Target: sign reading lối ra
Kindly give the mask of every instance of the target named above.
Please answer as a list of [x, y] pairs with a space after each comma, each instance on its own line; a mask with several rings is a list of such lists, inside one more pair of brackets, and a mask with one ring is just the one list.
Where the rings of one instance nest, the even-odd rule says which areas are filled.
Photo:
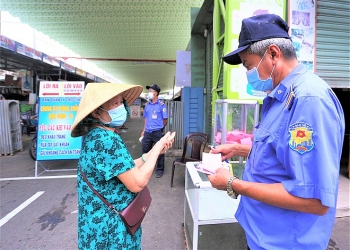
[[81, 137], [74, 138], [70, 136], [70, 130], [75, 118], [75, 117], [85, 85], [83, 81], [70, 82], [40, 81], [39, 98], [38, 121], [37, 150], [36, 160], [76, 159], [78, 159], [80, 154], [82, 139]]

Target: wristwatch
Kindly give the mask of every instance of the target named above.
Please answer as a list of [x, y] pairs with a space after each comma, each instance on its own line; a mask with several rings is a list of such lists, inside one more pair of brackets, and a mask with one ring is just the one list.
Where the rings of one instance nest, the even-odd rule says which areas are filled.
[[236, 199], [237, 199], [237, 198], [239, 194], [232, 189], [232, 183], [235, 179], [239, 179], [238, 178], [237, 176], [232, 176], [228, 179], [227, 186], [227, 193], [231, 198]]

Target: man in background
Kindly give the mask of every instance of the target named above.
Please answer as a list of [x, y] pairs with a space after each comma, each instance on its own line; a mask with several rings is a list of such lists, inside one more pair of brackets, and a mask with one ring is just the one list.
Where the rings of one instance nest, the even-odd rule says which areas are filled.
[[[152, 84], [154, 85], [145, 87], [149, 90], [148, 95], [149, 101], [145, 107], [143, 115], [145, 119], [144, 127], [141, 133], [142, 141], [142, 154], [149, 152], [155, 143], [159, 141], [163, 134], [164, 127], [167, 125], [168, 119], [168, 112], [166, 104], [165, 104], [159, 100], [159, 94], [161, 90], [157, 84]], [[164, 165], [165, 155], [161, 154], [158, 158], [156, 170], [156, 178], [162, 177], [164, 172]]]

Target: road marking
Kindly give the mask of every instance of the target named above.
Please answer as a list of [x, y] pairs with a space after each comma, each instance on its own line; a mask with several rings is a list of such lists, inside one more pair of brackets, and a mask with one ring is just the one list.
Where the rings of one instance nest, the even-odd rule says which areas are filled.
[[27, 206], [43, 194], [46, 191], [40, 191], [38, 192], [28, 199], [23, 203], [15, 209], [0, 220], [0, 228], [6, 223], [13, 217], [17, 214]]
[[26, 180], [43, 179], [51, 179], [68, 178], [75, 178], [78, 176], [76, 175], [66, 175], [62, 176], [47, 176], [31, 177], [21, 177], [5, 178], [0, 178], [0, 181], [4, 181], [21, 180]]

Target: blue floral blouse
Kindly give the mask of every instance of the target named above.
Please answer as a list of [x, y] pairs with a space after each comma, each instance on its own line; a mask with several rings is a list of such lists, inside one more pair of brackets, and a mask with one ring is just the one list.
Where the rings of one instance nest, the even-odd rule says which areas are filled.
[[133, 199], [137, 193], [130, 192], [126, 187], [116, 176], [125, 172], [131, 169], [135, 166], [134, 161], [119, 135], [111, 131], [100, 128], [93, 128], [85, 137], [78, 165], [77, 181], [78, 199], [78, 245], [79, 249], [99, 249], [103, 250], [122, 249], [141, 249], [141, 226], [133, 236], [129, 234], [123, 222], [118, 215], [111, 211], [91, 190], [82, 177], [79, 168], [85, 174], [88, 180], [97, 192], [98, 192], [119, 211], [123, 210]]

